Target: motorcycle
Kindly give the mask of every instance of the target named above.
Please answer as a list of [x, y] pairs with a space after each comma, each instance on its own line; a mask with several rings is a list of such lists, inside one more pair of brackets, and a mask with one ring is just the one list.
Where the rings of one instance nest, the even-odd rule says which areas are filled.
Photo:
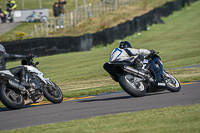
[[54, 82], [50, 81], [50, 79], [44, 77], [42, 72], [36, 67], [40, 63], [38, 62], [34, 63], [33, 60], [34, 56], [30, 59], [22, 60], [21, 63], [27, 70], [26, 75], [26, 80], [30, 85], [29, 87], [20, 85], [19, 76], [13, 74], [12, 71], [12, 67], [11, 69], [3, 70], [0, 71], [0, 99], [3, 104], [7, 107], [11, 109], [19, 109], [26, 105], [34, 103], [37, 103], [42, 101], [44, 96], [45, 98], [51, 102], [57, 104], [57, 103], [61, 103], [63, 99], [63, 95], [61, 90]]
[[158, 56], [159, 52], [155, 52], [154, 54], [151, 54], [146, 57], [142, 56], [144, 55], [139, 55], [135, 57], [132, 57], [128, 60], [120, 61], [116, 61], [106, 62], [103, 67], [110, 75], [112, 79], [119, 83], [123, 90], [129, 94], [134, 97], [141, 97], [145, 95], [146, 95], [146, 93], [158, 92], [166, 90], [173, 92], [179, 92], [181, 88], [179, 81], [172, 75], [164, 70], [163, 68], [163, 64], [160, 57]]

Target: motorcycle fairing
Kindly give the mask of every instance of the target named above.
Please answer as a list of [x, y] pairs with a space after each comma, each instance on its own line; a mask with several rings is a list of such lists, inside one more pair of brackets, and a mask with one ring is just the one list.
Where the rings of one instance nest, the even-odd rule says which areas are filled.
[[[163, 64], [160, 59], [161, 58], [155, 58], [151, 61], [150, 70], [154, 73], [155, 77], [155, 81], [158, 83], [162, 81], [163, 73]], [[157, 66], [158, 65], [160, 66]]]
[[8, 70], [2, 70], [1, 69], [0, 74], [4, 74], [12, 76], [15, 76]]
[[[3, 82], [7, 81], [9, 79], [17, 80], [13, 77], [15, 76], [8, 70], [1, 70], [0, 73], [0, 81]], [[2, 79], [2, 77], [3, 77], [3, 78]]]
[[131, 65], [131, 62], [129, 61], [113, 61], [111, 62], [106, 62], [103, 67], [106, 71], [116, 79], [118, 79], [118, 77], [125, 71], [123, 71], [122, 67], [126, 65], [129, 66]]
[[129, 66], [131, 65], [131, 62], [129, 61], [112, 61], [107, 63], [110, 64], [122, 66], [126, 65]]
[[40, 71], [35, 67], [27, 65], [24, 65], [24, 67], [25, 67], [31, 72], [36, 73], [39, 78], [46, 84], [48, 84], [50, 83], [46, 81], [49, 81], [44, 77], [42, 72]]
[[54, 83], [53, 85], [52, 80], [51, 82], [49, 78], [46, 78], [44, 77], [42, 72], [37, 69], [37, 68], [32, 66], [24, 65], [29, 71], [37, 74], [37, 76], [46, 84], [50, 84], [48, 85], [54, 86]]

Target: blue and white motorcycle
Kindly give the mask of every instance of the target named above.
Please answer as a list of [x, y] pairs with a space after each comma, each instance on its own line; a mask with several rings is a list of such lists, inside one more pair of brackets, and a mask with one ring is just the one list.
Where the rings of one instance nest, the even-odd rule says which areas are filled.
[[11, 69], [3, 70], [0, 71], [0, 99], [3, 104], [7, 107], [11, 109], [19, 109], [23, 107], [25, 105], [40, 102], [42, 101], [44, 96], [50, 101], [53, 103], [61, 103], [63, 99], [63, 95], [61, 89], [54, 83], [49, 79], [44, 77], [42, 72], [35, 66], [39, 64], [39, 62], [33, 63], [33, 59], [29, 59], [31, 60], [22, 60], [22, 64], [27, 70], [26, 77], [26, 81], [31, 85], [27, 87], [20, 84], [19, 77], [15, 75], [11, 72]]
[[132, 59], [122, 61], [118, 61], [106, 62], [103, 67], [109, 73], [113, 80], [114, 80], [119, 83], [123, 90], [127, 92], [129, 94], [134, 97], [141, 97], [145, 95], [146, 93], [157, 92], [161, 91], [168, 90], [172, 92], [179, 92], [181, 88], [179, 81], [173, 76], [167, 72], [163, 69], [163, 62], [162, 64], [161, 59], [158, 55], [158, 52], [154, 54], [150, 54], [148, 57], [144, 58], [144, 56], [140, 55], [130, 58]]

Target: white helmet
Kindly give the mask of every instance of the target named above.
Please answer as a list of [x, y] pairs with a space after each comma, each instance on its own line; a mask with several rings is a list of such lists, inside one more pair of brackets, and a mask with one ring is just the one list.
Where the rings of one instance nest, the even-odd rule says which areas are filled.
[[6, 51], [3, 45], [0, 44], [0, 52], [1, 50], [4, 54]]

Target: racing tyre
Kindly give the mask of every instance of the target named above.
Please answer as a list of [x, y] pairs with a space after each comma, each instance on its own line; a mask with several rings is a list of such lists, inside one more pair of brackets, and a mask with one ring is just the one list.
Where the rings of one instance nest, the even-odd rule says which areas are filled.
[[181, 86], [178, 80], [172, 75], [166, 72], [164, 72], [164, 77], [167, 84], [167, 90], [168, 90], [172, 92], [179, 92], [181, 88]]
[[[137, 77], [127, 73], [122, 74], [119, 78], [119, 83], [123, 90], [127, 92], [129, 94], [134, 97], [141, 97], [145, 95], [146, 93], [146, 88], [147, 88], [141, 80], [141, 79]], [[137, 81], [139, 82], [136, 82]]]
[[44, 96], [51, 102], [56, 104], [57, 103], [61, 103], [63, 99], [63, 95], [61, 90], [56, 84], [52, 82], [54, 85], [53, 86], [49, 86], [43, 89], [45, 90], [42, 92], [44, 92]]
[[18, 90], [8, 87], [4, 84], [1, 84], [0, 87], [0, 99], [5, 106], [11, 109], [19, 109], [23, 107], [24, 105], [24, 99], [22, 95], [20, 94]]

